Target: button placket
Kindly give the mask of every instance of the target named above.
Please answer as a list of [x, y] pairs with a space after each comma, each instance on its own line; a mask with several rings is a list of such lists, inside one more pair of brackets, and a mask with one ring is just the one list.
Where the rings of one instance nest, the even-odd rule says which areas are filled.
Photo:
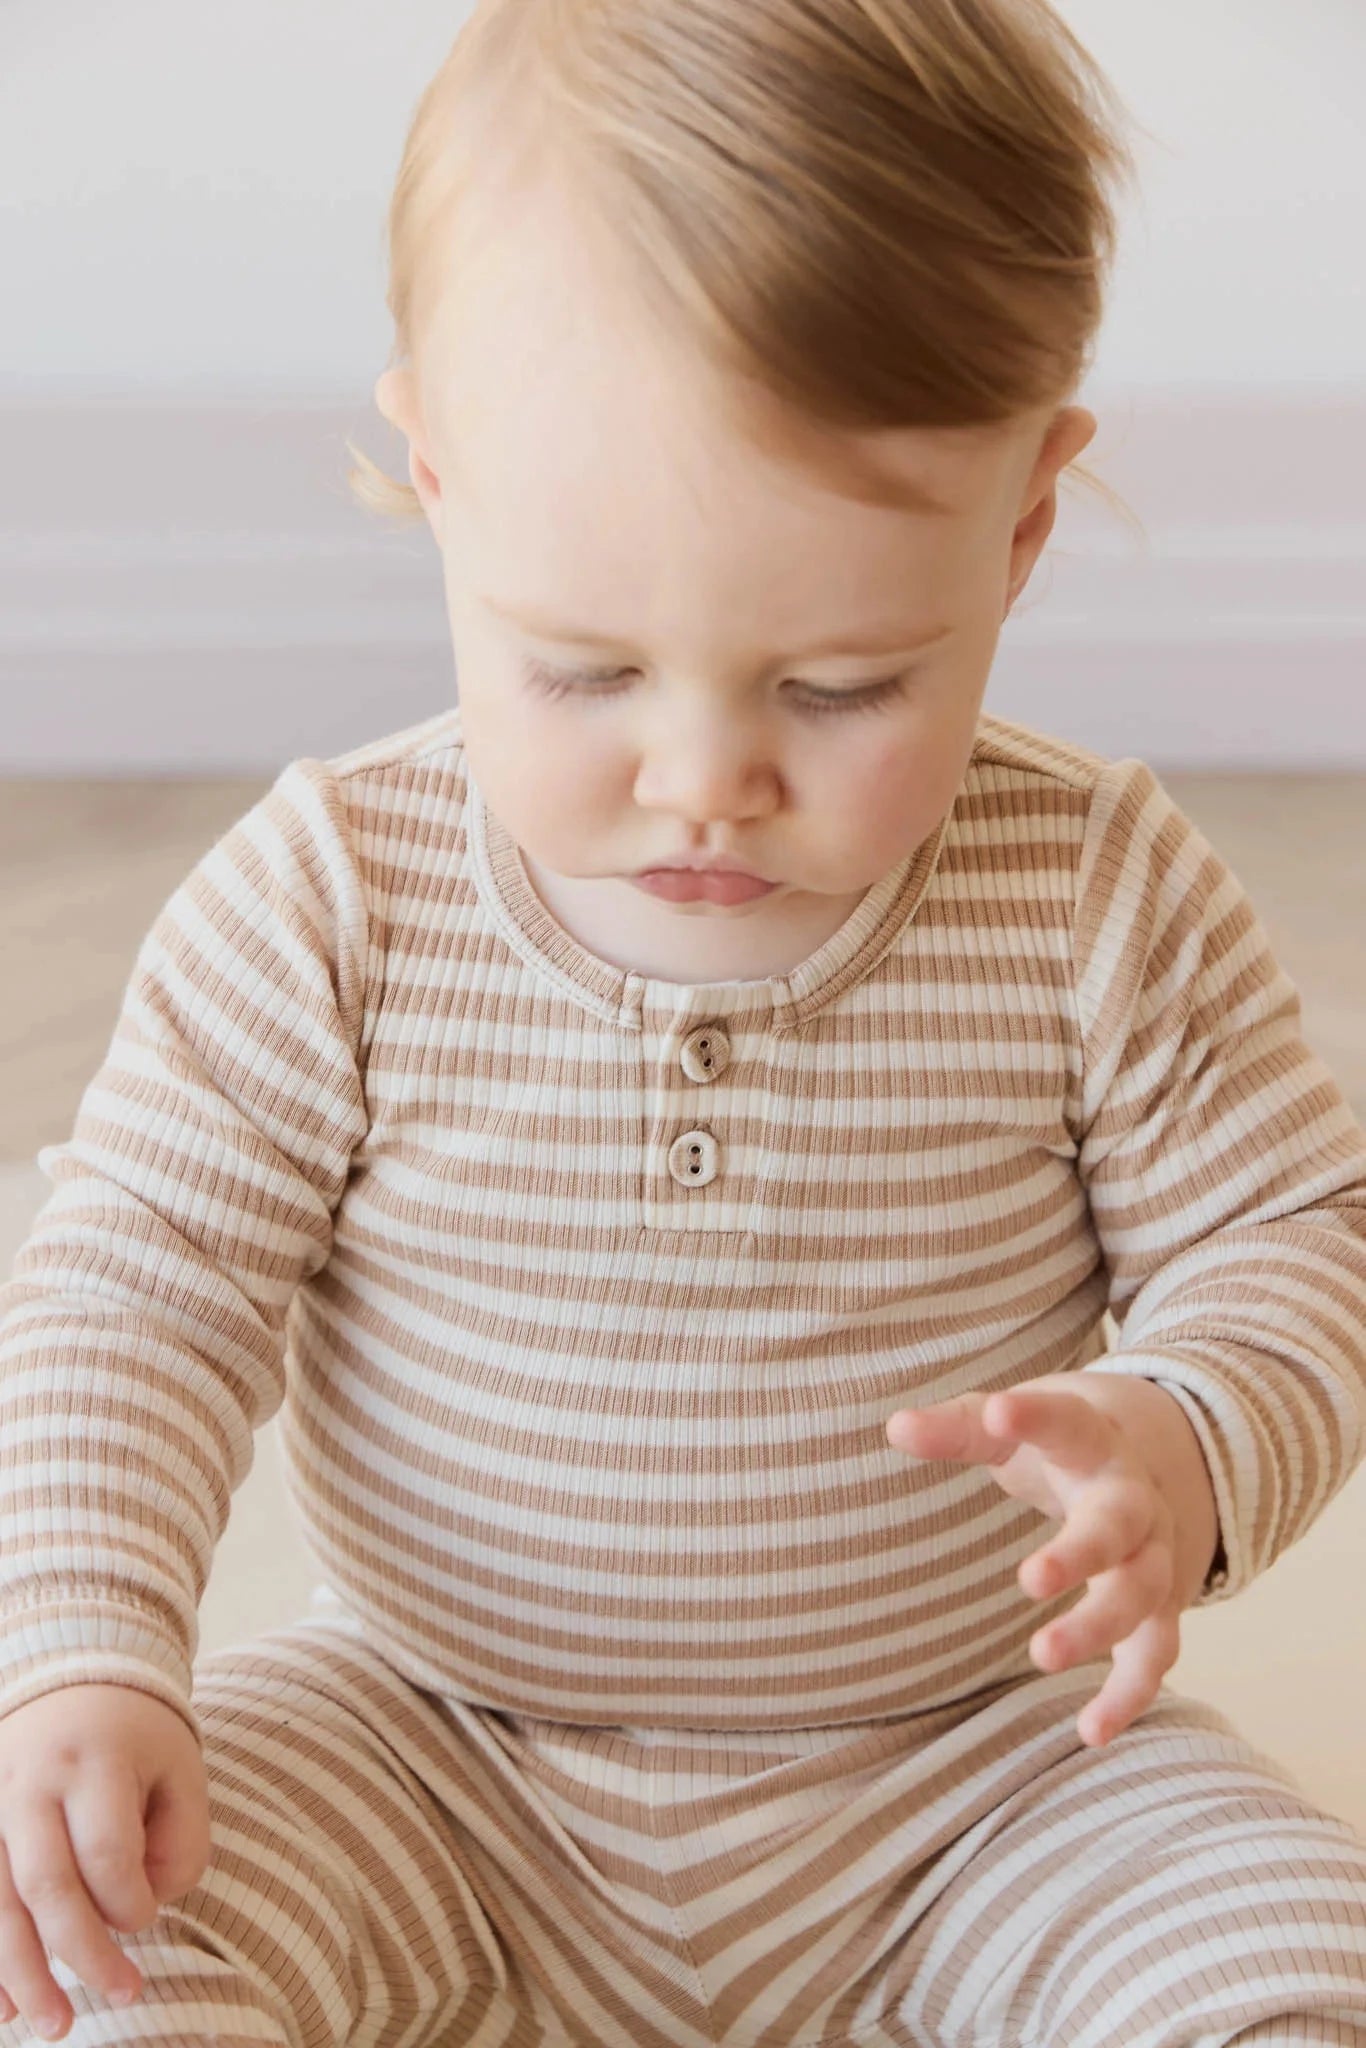
[[[668, 1161], [670, 1175], [680, 1185], [691, 1188], [706, 1187], [718, 1179], [721, 1163], [721, 1147], [711, 1130], [698, 1127], [682, 1133], [669, 1148]], [[719, 1024], [713, 1022], [699, 1027], [688, 1034], [680, 1050], [680, 1066], [689, 1079], [700, 1085], [711, 1085], [726, 1071], [731, 1061], [730, 1037]]]

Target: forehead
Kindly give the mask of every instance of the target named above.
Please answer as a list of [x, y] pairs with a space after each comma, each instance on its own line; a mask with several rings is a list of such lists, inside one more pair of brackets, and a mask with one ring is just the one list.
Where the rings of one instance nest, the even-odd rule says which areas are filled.
[[440, 287], [415, 366], [441, 491], [441, 537], [450, 591], [513, 593], [560, 621], [583, 620], [720, 663], [733, 648], [813, 647], [873, 619], [909, 633], [968, 603], [999, 538], [1013, 522], [1011, 495], [1023, 446], [1012, 432], [903, 430], [859, 434], [798, 420], [759, 386], [720, 379], [656, 318], [616, 255], [561, 210], [499, 220]]
[[447, 474], [488, 510], [503, 496], [524, 503], [530, 482], [604, 491], [648, 467], [685, 497], [732, 504], [765, 498], [859, 526], [861, 514], [940, 524], [976, 520], [1024, 447], [1020, 421], [990, 428], [843, 431], [799, 418], [759, 385], [719, 376], [656, 317], [622, 253], [561, 183], [503, 191], [502, 203], [471, 206], [429, 285], [431, 310], [419, 346], [417, 366], [429, 433]]

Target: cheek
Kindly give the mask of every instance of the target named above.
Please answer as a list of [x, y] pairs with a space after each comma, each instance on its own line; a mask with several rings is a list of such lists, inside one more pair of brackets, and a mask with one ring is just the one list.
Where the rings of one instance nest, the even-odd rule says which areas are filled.
[[971, 748], [971, 738], [950, 744], [945, 734], [924, 728], [908, 734], [904, 727], [898, 734], [878, 737], [874, 745], [850, 749], [837, 787], [829, 789], [838, 815], [863, 855], [885, 866], [902, 858], [934, 830], [957, 797]]
[[914, 732], [908, 736], [905, 729], [861, 748], [848, 748], [843, 778], [848, 785], [856, 785], [861, 800], [866, 799], [870, 824], [889, 816], [904, 816], [908, 806], [922, 804], [937, 780], [933, 748]]
[[471, 771], [489, 804], [516, 839], [547, 866], [571, 869], [585, 838], [610, 810], [620, 807], [623, 774], [610, 750], [590, 743], [586, 720], [555, 716], [558, 706], [541, 704], [521, 689], [518, 679], [510, 675], [493, 687], [461, 689], [463, 727]]

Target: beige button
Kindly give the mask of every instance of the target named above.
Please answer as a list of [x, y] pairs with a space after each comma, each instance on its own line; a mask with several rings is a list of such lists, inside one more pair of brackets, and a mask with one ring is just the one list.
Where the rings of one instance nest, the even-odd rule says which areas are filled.
[[684, 1073], [693, 1080], [702, 1084], [717, 1079], [730, 1064], [731, 1048], [728, 1036], [720, 1026], [711, 1024], [699, 1028], [690, 1033], [682, 1046], [680, 1060]]
[[709, 1185], [716, 1177], [719, 1170], [720, 1147], [711, 1132], [694, 1129], [680, 1136], [670, 1148], [668, 1159], [670, 1174], [683, 1186], [698, 1187]]

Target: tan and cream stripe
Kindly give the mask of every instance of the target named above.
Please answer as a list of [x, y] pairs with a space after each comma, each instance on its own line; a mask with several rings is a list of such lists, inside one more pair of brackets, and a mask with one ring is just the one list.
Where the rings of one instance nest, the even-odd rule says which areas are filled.
[[[169, 898], [140, 949], [108, 1055], [85, 1092], [70, 1140], [38, 1155], [54, 1187], [0, 1292], [0, 1714], [74, 1681], [134, 1684], [168, 1701], [202, 1735], [195, 1612], [257, 1428], [279, 1413], [292, 1494], [324, 1580], [367, 1656], [493, 1743], [522, 1730], [490, 1801], [500, 1811], [542, 1728], [584, 1764], [602, 1730], [688, 1760], [666, 1910], [637, 1872], [627, 1921], [674, 1956], [677, 2013], [629, 2039], [826, 2040], [825, 2033], [745, 2033], [738, 1984], [780, 1984], [759, 1902], [723, 1878], [758, 1819], [743, 1758], [794, 1753], [813, 1784], [869, 1732], [906, 1745], [905, 1814], [961, 1816], [925, 1862], [926, 1882], [948, 1883], [963, 1827], [995, 1829], [1006, 1785], [1024, 1801], [1030, 1737], [1103, 1794], [1106, 1760], [1081, 1750], [1027, 1643], [1074, 1595], [1033, 1603], [1015, 1575], [1051, 1525], [978, 1469], [907, 1460], [882, 1434], [889, 1413], [1068, 1369], [1144, 1374], [1170, 1390], [1196, 1429], [1216, 1490], [1223, 1551], [1203, 1599], [1229, 1599], [1301, 1537], [1366, 1451], [1366, 1140], [1300, 1030], [1299, 1004], [1239, 883], [1142, 762], [1110, 762], [987, 715], [952, 812], [798, 968], [751, 982], [670, 983], [608, 964], [555, 922], [467, 769], [458, 710], [334, 760], [296, 760]], [[675, 1794], [634, 1780], [604, 1735], [603, 1840], [568, 1859], [579, 1886], [616, 1888]], [[793, 1937], [790, 1988], [803, 2027], [863, 1941], [856, 1915], [822, 1952]], [[824, 1843], [890, 1873], [871, 1810], [855, 1822], [840, 1762]], [[701, 1820], [718, 1800], [739, 1830], [698, 1878], [695, 1947], [676, 1947]], [[888, 2040], [969, 2039], [950, 2008]], [[448, 1879], [430, 1874], [390, 1907], [428, 1916]], [[862, 2040], [864, 2020], [842, 1993], [819, 2024]], [[1006, 1717], [983, 1749], [953, 1746], [987, 1712]], [[1005, 1910], [986, 1864], [973, 1912]], [[351, 1937], [316, 1901], [321, 1949]], [[732, 1911], [755, 1954], [732, 1975]], [[1019, 1993], [1038, 2027], [1048, 1992]], [[342, 1775], [339, 1812], [367, 1791]]]
[[[210, 1793], [213, 1852], [204, 1876], [142, 1935], [118, 1937], [142, 1972], [144, 1995], [117, 2014], [57, 1959], [53, 1971], [73, 2004], [72, 2047], [157, 2041], [165, 2048], [811, 2048], [1359, 2048], [1366, 2044], [1366, 1847], [1344, 1822], [1316, 1810], [1279, 1766], [1251, 1749], [1214, 1708], [1167, 1693], [1105, 1750], [1081, 1745], [1076, 1718], [1104, 1675], [1097, 1664], [1001, 1686], [917, 1716], [822, 1728], [715, 1732], [543, 1722], [412, 1687], [324, 1594], [299, 1624], [204, 1657], [196, 1675]], [[18, 2023], [0, 2027], [0, 2048], [29, 2039]]]

